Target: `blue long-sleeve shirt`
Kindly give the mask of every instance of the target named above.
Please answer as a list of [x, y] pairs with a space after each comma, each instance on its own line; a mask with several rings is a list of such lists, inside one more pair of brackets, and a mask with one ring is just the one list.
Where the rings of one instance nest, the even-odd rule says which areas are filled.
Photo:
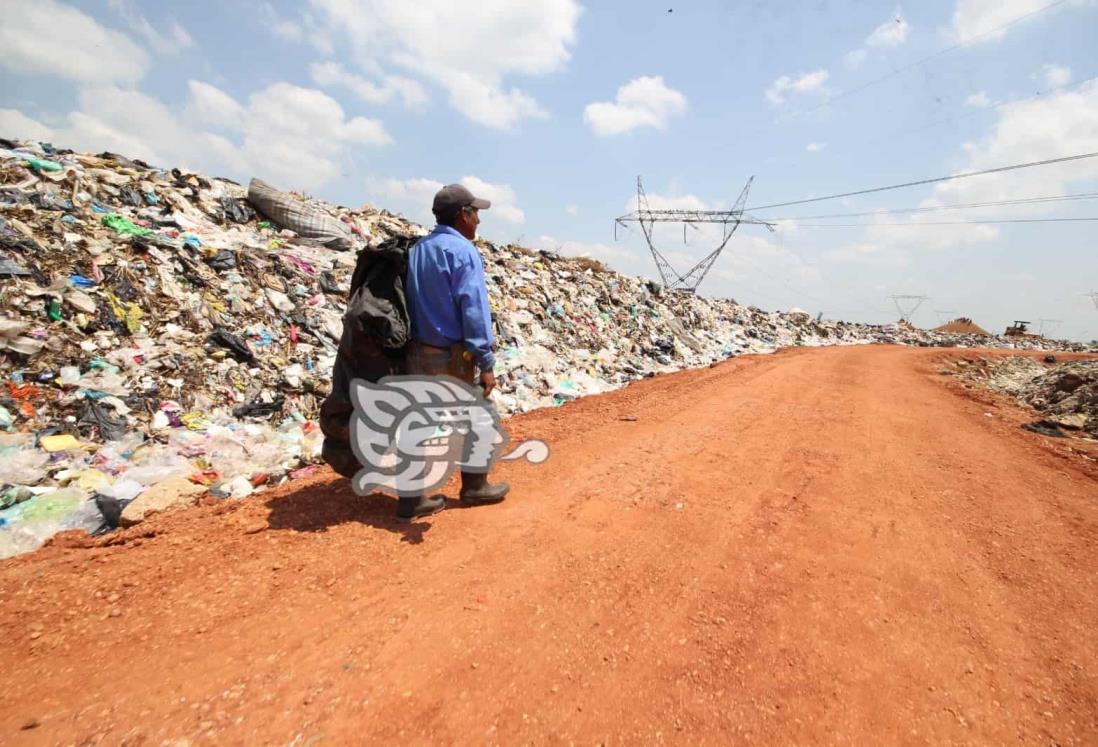
[[439, 225], [411, 249], [409, 260], [406, 285], [413, 335], [418, 342], [437, 347], [446, 347], [463, 341], [481, 370], [492, 370], [494, 365], [492, 323], [482, 258], [473, 244], [452, 227]]

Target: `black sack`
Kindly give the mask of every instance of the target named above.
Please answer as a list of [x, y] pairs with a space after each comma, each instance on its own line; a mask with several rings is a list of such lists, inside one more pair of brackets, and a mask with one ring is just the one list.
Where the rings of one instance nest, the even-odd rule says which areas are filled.
[[406, 300], [405, 287], [408, 253], [418, 239], [413, 236], [393, 237], [376, 248], [361, 250], [351, 279], [346, 310], [343, 316], [343, 329], [333, 370], [331, 392], [321, 405], [319, 423], [325, 438], [322, 457], [337, 473], [351, 478], [360, 467], [351, 452], [349, 428], [353, 407], [350, 397], [350, 384], [355, 378], [375, 383], [385, 376], [405, 374], [404, 354], [406, 346], [411, 340], [411, 323]]
[[360, 343], [370, 341], [390, 350], [403, 350], [411, 338], [411, 326], [405, 293], [405, 281], [409, 249], [418, 241], [414, 236], [391, 238], [376, 248], [361, 251], [352, 277], [347, 308], [343, 318], [344, 326], [344, 340], [357, 349]]

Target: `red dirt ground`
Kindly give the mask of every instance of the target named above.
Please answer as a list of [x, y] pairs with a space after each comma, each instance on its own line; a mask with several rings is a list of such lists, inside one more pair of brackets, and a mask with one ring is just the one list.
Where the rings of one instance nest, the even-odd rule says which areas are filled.
[[941, 373], [950, 358], [977, 352], [868, 347], [790, 350], [641, 382], [626, 389], [509, 420], [513, 438], [544, 437], [554, 450], [547, 465], [509, 464], [499, 472], [512, 482], [513, 494], [502, 506], [450, 510], [410, 527], [394, 523], [392, 499], [357, 497], [330, 472], [256, 497], [158, 515], [138, 527], [95, 540], [64, 538], [33, 554], [0, 563], [0, 743], [13, 744], [680, 743], [1096, 743], [1098, 733], [1098, 452], [1079, 441], [1048, 439], [1019, 429], [1028, 413]]

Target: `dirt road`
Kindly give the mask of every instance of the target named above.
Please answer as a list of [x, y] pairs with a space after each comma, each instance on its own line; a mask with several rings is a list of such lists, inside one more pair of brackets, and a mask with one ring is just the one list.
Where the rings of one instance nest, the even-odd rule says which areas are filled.
[[97, 543], [64, 541], [0, 565], [0, 743], [26, 744], [667, 743], [1091, 743], [1098, 739], [1098, 468], [1066, 444], [1021, 430], [1024, 414], [941, 374], [942, 361], [958, 352], [878, 347], [790, 350], [641, 382], [625, 390], [510, 420], [512, 437], [544, 437], [554, 449], [548, 464], [507, 466], [514, 496], [498, 507], [450, 510], [410, 528], [391, 521], [392, 500], [356, 497], [329, 473], [290, 490], [163, 515]]

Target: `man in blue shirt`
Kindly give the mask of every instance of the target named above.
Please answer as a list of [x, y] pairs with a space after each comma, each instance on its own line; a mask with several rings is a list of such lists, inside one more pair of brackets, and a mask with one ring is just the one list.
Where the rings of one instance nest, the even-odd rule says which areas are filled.
[[[415, 245], [409, 254], [406, 287], [413, 339], [407, 357], [408, 373], [435, 375], [447, 374], [472, 384], [478, 380], [486, 398], [495, 387], [492, 323], [482, 259], [473, 243], [479, 223], [479, 210], [490, 208], [490, 202], [476, 197], [461, 184], [453, 184], [442, 188], [435, 196], [432, 209], [438, 223], [434, 230]], [[489, 484], [486, 474], [463, 472], [460, 499], [467, 504], [479, 505], [502, 502], [509, 488], [505, 483]], [[401, 498], [397, 517], [406, 520], [435, 513], [445, 506], [443, 497], [422, 497]]]

